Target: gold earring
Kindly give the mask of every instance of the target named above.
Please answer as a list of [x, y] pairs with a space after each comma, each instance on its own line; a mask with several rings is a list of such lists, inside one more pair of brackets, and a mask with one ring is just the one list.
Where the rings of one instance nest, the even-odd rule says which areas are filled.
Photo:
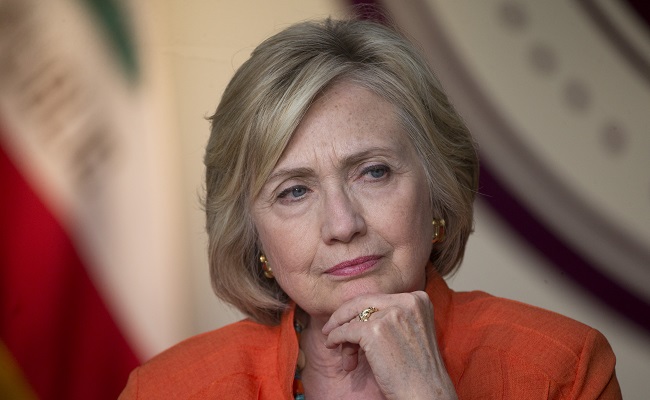
[[432, 244], [439, 243], [445, 240], [445, 228], [446, 227], [444, 219], [437, 220], [433, 219], [432, 223], [434, 227], [434, 231], [432, 239]]
[[259, 258], [260, 263], [265, 277], [269, 279], [273, 279], [274, 277], [273, 272], [271, 268], [268, 264], [266, 257], [262, 254]]

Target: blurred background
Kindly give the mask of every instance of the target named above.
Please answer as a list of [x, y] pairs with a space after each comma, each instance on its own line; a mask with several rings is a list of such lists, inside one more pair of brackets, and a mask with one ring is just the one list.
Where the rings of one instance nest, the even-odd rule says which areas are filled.
[[132, 368], [182, 339], [240, 319], [241, 314], [216, 300], [209, 283], [203, 215], [200, 204], [203, 170], [202, 155], [209, 132], [208, 122], [230, 77], [260, 41], [296, 21], [349, 15], [361, 5], [384, 6], [396, 25], [421, 48], [478, 141], [483, 164], [475, 227], [461, 271], [447, 280], [455, 290], [480, 290], [554, 310], [599, 329], [608, 338], [617, 356], [617, 373], [625, 398], [642, 399], [650, 392], [650, 195], [650, 17], [635, 0], [482, 0], [434, 0], [374, 1], [314, 0], [238, 1], [0, 0], [0, 399], [116, 398]]

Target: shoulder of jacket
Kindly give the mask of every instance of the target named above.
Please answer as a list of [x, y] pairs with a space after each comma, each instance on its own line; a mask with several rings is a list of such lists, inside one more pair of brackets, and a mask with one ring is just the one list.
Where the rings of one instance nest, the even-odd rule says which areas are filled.
[[576, 368], [584, 356], [585, 348], [589, 348], [593, 342], [605, 340], [598, 331], [582, 323], [560, 314], [531, 305], [478, 292], [466, 293], [459, 293], [454, 305], [452, 331], [459, 335], [463, 333], [472, 340], [465, 341], [466, 352], [479, 347], [497, 352], [504, 356], [532, 366], [538, 366], [546, 371], [551, 376], [565, 373], [558, 370], [559, 365], [568, 371]]
[[267, 326], [248, 320], [243, 320], [215, 330], [191, 337], [175, 345], [149, 360], [132, 373], [137, 379], [138, 393], [164, 393], [167, 398], [181, 398], [191, 392], [200, 391], [213, 386], [218, 382], [228, 381], [236, 377], [247, 377], [253, 380], [261, 377], [265, 369], [274, 367], [272, 364], [277, 360], [280, 332], [280, 326]]
[[468, 293], [459, 293], [454, 302], [450, 328], [446, 340], [448, 360], [458, 359], [451, 362], [464, 385], [474, 388], [483, 381], [498, 382], [497, 389], [510, 393], [531, 393], [536, 390], [558, 398], [599, 398], [601, 393], [612, 393], [615, 399], [621, 397], [614, 371], [616, 360], [613, 352], [605, 337], [595, 329], [563, 315], [524, 303], [492, 296], [478, 292]]

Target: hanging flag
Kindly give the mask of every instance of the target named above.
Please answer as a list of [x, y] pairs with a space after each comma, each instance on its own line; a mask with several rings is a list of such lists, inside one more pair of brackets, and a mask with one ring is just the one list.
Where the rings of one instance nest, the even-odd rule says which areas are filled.
[[180, 268], [183, 241], [176, 237], [175, 184], [173, 144], [156, 113], [150, 83], [139, 60], [135, 38], [129, 29], [131, 10], [122, 10], [123, 2], [90, 0], [0, 0], [0, 199], [0, 398], [83, 399], [115, 399], [124, 386], [129, 372], [143, 360], [186, 335], [183, 308], [183, 280]]

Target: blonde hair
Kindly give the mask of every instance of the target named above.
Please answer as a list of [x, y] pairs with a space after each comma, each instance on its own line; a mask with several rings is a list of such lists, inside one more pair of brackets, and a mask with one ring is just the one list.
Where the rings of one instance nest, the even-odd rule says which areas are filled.
[[461, 262], [467, 240], [473, 225], [473, 202], [478, 183], [478, 161], [474, 143], [462, 120], [454, 110], [427, 64], [412, 44], [390, 28], [370, 21], [329, 19], [321, 22], [307, 22], [293, 25], [261, 43], [230, 81], [211, 120], [211, 133], [205, 153], [206, 179], [205, 205], [211, 279], [217, 295], [255, 320], [276, 325], [290, 300], [275, 281], [265, 278], [259, 265], [257, 237], [250, 215], [251, 205], [282, 154], [296, 128], [314, 100], [335, 82], [343, 80], [365, 87], [392, 103], [396, 107], [401, 122], [425, 169], [433, 216], [447, 220], [446, 239], [432, 249], [431, 262], [441, 275], [451, 274]]

